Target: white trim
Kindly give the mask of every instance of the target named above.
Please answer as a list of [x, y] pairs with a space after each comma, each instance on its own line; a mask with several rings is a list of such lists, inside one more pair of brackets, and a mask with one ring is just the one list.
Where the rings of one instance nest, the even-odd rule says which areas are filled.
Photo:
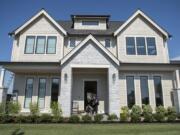
[[127, 21], [114, 32], [114, 36], [117, 36], [121, 30], [122, 31], [132, 20], [133, 22], [133, 19], [139, 15], [141, 15], [143, 17], [156, 28], [164, 35], [165, 35], [165, 36], [168, 40], [169, 35], [168, 37], [168, 33], [159, 26], [151, 19], [140, 10], [137, 10]]
[[47, 12], [43, 9], [40, 11], [34, 16], [24, 24], [20, 27], [14, 32], [14, 35], [16, 35], [31, 23], [36, 19], [42, 15], [46, 16], [61, 32], [65, 35], [67, 35], [67, 32], [63, 29], [64, 28], [60, 26]]
[[102, 65], [88, 64], [71, 64], [70, 66], [73, 68], [108, 68], [111, 66], [109, 65]]
[[85, 44], [90, 40], [94, 42], [96, 46], [97, 45], [104, 53], [105, 51], [105, 55], [106, 54], [118, 65], [120, 65], [120, 63], [118, 59], [112, 54], [98, 41], [90, 34], [91, 35], [89, 35], [82, 41], [71, 51], [69, 52], [71, 53], [69, 53], [61, 59], [61, 65], [62, 65], [72, 56], [83, 46], [85, 45], [83, 44]]
[[180, 73], [179, 69], [176, 69], [175, 71], [176, 81], [176, 85], [177, 89], [180, 89], [180, 75], [179, 77]]

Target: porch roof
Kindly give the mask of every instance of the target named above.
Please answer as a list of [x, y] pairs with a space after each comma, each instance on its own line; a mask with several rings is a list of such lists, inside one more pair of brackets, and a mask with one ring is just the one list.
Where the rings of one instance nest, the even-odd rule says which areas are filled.
[[24, 72], [31, 73], [56, 73], [60, 72], [60, 63], [58, 62], [13, 62], [5, 61], [1, 61], [0, 63], [0, 67], [1, 66], [6, 69], [12, 72], [17, 73], [26, 73]]

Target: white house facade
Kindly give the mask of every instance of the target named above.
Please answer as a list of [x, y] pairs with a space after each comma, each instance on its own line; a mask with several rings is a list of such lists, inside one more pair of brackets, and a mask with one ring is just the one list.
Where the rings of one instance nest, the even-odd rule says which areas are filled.
[[[170, 61], [168, 51], [168, 46], [167, 42], [170, 37], [169, 33], [162, 28], [146, 15], [142, 11], [138, 10], [125, 21], [111, 21], [109, 15], [72, 15], [69, 21], [56, 20], [49, 15], [43, 8], [29, 20], [12, 32], [10, 34], [13, 39], [11, 62], [0, 62], [4, 69], [8, 70], [14, 73], [15, 77], [14, 82], [14, 92], [16, 92], [18, 101], [22, 108], [21, 112], [29, 113], [29, 104], [33, 102], [37, 102], [41, 113], [51, 113], [51, 102], [58, 102], [62, 109], [63, 116], [69, 116], [75, 112], [72, 112], [75, 104], [79, 112], [84, 112], [87, 105], [87, 99], [88, 93], [96, 94], [99, 100], [98, 113], [115, 114], [119, 115], [121, 106], [127, 106], [131, 107], [135, 104], [141, 106], [144, 104], [150, 104], [154, 110], [156, 106], [162, 105], [167, 108], [169, 106], [175, 106], [178, 112], [180, 112], [180, 61]], [[3, 93], [3, 86], [1, 83], [0, 89]], [[3, 74], [1, 74], [1, 82], [3, 79]]]

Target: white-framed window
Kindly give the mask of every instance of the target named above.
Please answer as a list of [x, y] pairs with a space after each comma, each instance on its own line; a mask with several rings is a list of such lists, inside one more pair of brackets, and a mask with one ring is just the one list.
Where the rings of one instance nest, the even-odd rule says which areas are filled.
[[34, 52], [35, 38], [35, 36], [28, 36], [26, 37], [25, 48], [24, 53], [27, 54], [33, 54]]
[[29, 106], [32, 101], [33, 85], [33, 80], [34, 82], [33, 78], [27, 78], [26, 81], [25, 95], [24, 106], [24, 108], [29, 108]]
[[46, 87], [46, 78], [40, 78], [39, 81], [38, 94], [38, 104], [40, 109], [44, 109], [45, 105], [45, 101]]
[[87, 25], [92, 26], [98, 26], [99, 25], [99, 21], [94, 21], [84, 20], [86, 21], [82, 21], [82, 25], [84, 25], [89, 26]]
[[106, 38], [105, 41], [105, 46], [106, 48], [110, 48], [111, 46], [111, 39], [110, 38]]
[[35, 50], [36, 54], [44, 54], [45, 52], [46, 38], [45, 36], [37, 36], [36, 43], [36, 52]]
[[126, 54], [129, 55], [157, 55], [156, 44], [156, 42], [155, 37], [145, 37], [141, 36], [137, 37], [128, 36], [130, 37], [126, 37]]
[[47, 46], [46, 53], [49, 54], [55, 54], [56, 52], [56, 47], [57, 37], [55, 36], [48, 36], [47, 41]]
[[69, 46], [71, 47], [75, 47], [76, 43], [76, 42], [75, 38], [71, 37], [73, 38], [69, 38]]

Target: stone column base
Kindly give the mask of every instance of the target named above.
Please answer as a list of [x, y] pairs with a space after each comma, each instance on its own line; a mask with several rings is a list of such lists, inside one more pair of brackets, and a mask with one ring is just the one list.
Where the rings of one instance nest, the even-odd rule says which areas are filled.
[[5, 102], [6, 102], [7, 92], [7, 88], [0, 87], [0, 103]]
[[180, 89], [175, 89], [173, 92], [174, 100], [174, 104], [177, 112], [180, 113]]

